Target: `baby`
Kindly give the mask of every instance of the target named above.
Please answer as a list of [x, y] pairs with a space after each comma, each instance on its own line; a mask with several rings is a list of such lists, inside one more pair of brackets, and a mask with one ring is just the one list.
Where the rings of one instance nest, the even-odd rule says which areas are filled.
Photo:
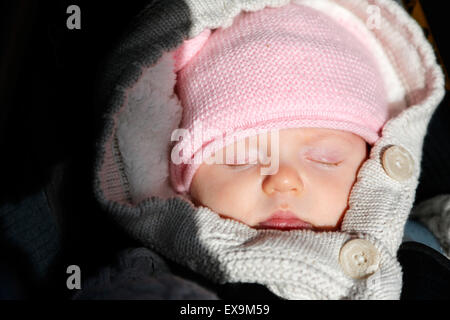
[[[207, 30], [180, 48], [175, 54], [179, 68], [176, 91], [183, 105], [182, 127], [188, 132], [172, 151], [172, 183], [178, 191], [188, 193], [194, 204], [208, 207], [225, 218], [231, 218], [256, 228], [337, 230], [346, 210], [348, 197], [360, 167], [368, 155], [368, 148], [378, 137], [378, 133], [387, 118], [386, 92], [380, 73], [371, 53], [356, 30], [349, 30], [314, 10], [293, 4], [280, 8], [267, 8], [257, 12], [240, 14], [230, 27], [212, 32]], [[233, 156], [238, 141], [227, 144], [222, 141], [221, 133], [226, 131], [244, 144], [240, 162]], [[208, 158], [200, 165], [187, 162], [196, 157], [215, 152], [225, 155], [223, 159]], [[187, 144], [199, 126], [203, 134], [201, 143]], [[267, 139], [264, 148], [249, 144], [249, 137]], [[174, 161], [180, 150], [184, 153], [184, 162]], [[277, 133], [270, 145], [269, 128]], [[265, 129], [257, 136], [251, 134], [251, 129]], [[252, 162], [246, 155], [259, 155]], [[276, 154], [267, 153], [264, 149], [275, 150]], [[270, 173], [261, 171], [268, 166]]]
[[[111, 56], [111, 67], [107, 68], [103, 98], [108, 105], [95, 173], [95, 189], [98, 200], [127, 233], [144, 246], [120, 261], [125, 269], [122, 278], [108, 271], [99, 280], [105, 281], [105, 290], [114, 296], [121, 292], [161, 296], [172, 291], [177, 298], [186, 293], [178, 277], [171, 277], [170, 272], [194, 279], [196, 283], [212, 282], [211, 291], [220, 292], [223, 284], [261, 284], [276, 296], [286, 299], [398, 299], [402, 291], [402, 267], [397, 258], [405, 224], [413, 205], [420, 172], [423, 139], [432, 113], [443, 96], [443, 76], [430, 46], [416, 22], [395, 2], [386, 0], [233, 0], [164, 1], [155, 2], [144, 11], [127, 38]], [[92, 282], [93, 292], [101, 291], [101, 283]], [[235, 293], [255, 297], [238, 288]]]

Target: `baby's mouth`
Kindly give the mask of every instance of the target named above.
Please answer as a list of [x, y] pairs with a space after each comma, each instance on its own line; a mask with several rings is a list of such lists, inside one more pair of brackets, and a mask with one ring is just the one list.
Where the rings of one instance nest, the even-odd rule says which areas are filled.
[[290, 211], [278, 210], [272, 214], [270, 218], [258, 224], [256, 228], [267, 229], [289, 230], [298, 229], [313, 229], [313, 225], [298, 218], [294, 213]]

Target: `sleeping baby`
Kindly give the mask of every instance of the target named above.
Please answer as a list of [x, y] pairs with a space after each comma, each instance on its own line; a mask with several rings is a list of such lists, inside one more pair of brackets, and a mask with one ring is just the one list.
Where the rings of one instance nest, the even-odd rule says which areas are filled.
[[[402, 268], [397, 257], [405, 225], [413, 205], [419, 177], [423, 142], [429, 120], [443, 96], [443, 76], [431, 47], [417, 23], [395, 2], [387, 0], [237, 0], [233, 1], [205, 0], [153, 1], [134, 24], [135, 28], [111, 56], [100, 101], [109, 104], [95, 169], [95, 190], [97, 199], [125, 231], [143, 247], [119, 261], [132, 271], [123, 273], [128, 278], [123, 281], [106, 272], [104, 289], [114, 295], [123, 288], [136, 288], [138, 297], [145, 291], [152, 297], [170, 292], [178, 297], [186, 292], [178, 279], [170, 283], [169, 268], [162, 261], [178, 267], [170, 270], [186, 270], [218, 286], [225, 284], [259, 284], [282, 299], [399, 299], [402, 288]], [[377, 12], [378, 23], [368, 23], [371, 12]], [[94, 282], [94, 291], [103, 286]]]

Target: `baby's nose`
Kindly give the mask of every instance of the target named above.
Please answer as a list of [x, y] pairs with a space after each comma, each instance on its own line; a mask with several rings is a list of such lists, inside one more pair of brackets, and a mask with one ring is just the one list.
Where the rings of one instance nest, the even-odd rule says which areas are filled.
[[266, 194], [270, 195], [275, 192], [284, 193], [293, 193], [294, 195], [299, 194], [303, 191], [304, 186], [302, 181], [296, 170], [291, 166], [284, 165], [280, 165], [277, 172], [271, 175], [267, 175], [263, 183], [263, 189]]

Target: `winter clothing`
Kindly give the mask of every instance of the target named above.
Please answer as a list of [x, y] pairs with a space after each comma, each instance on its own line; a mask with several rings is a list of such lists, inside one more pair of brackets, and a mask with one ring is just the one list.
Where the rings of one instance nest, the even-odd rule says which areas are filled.
[[[170, 262], [166, 263], [152, 251], [146, 248], [136, 248], [121, 251], [117, 256], [117, 261], [112, 265], [99, 270], [98, 275], [83, 283], [82, 290], [76, 292], [72, 299], [120, 300], [151, 299], [177, 300], [181, 299], [192, 300], [200, 299], [205, 300], [225, 299], [242, 300], [280, 300], [281, 298], [275, 295], [262, 285], [255, 283], [228, 283], [220, 285], [209, 282], [204, 279], [198, 274], [191, 273], [185, 268]], [[401, 300], [428, 299], [450, 299], [450, 293], [448, 289], [450, 285], [450, 260], [431, 248], [419, 242], [403, 242], [399, 249], [397, 257], [402, 267], [403, 281]]]
[[[181, 46], [175, 53], [175, 58], [183, 61], [176, 63], [181, 70], [177, 73], [176, 91], [183, 109], [183, 113], [180, 128], [186, 129], [186, 136], [175, 145], [176, 151], [183, 149], [183, 154], [178, 165], [171, 161], [171, 175], [173, 186], [179, 192], [188, 192], [192, 178], [205, 157], [224, 146], [222, 135], [226, 134], [241, 139], [265, 130], [306, 127], [314, 127], [343, 130], [355, 133], [372, 144], [379, 138], [380, 130], [388, 117], [387, 95], [380, 69], [372, 53], [375, 40], [365, 26], [345, 21], [341, 24], [326, 14], [304, 5], [292, 3], [280, 8], [265, 8], [256, 12], [243, 13], [237, 16], [230, 27], [218, 29], [211, 33], [207, 30]], [[196, 134], [201, 136], [194, 141]]]
[[[176, 81], [174, 53], [185, 40], [194, 38], [205, 30], [231, 26], [234, 18], [244, 11], [256, 12], [266, 7], [284, 7], [290, 0], [245, 0], [225, 2], [219, 0], [155, 1], [140, 16], [135, 29], [111, 57], [99, 102], [109, 105], [104, 131], [98, 142], [99, 149], [95, 170], [95, 193], [100, 203], [131, 236], [159, 255], [199, 274], [216, 284], [257, 283], [282, 299], [399, 299], [402, 287], [402, 269], [396, 255], [402, 240], [404, 226], [413, 204], [419, 176], [423, 141], [430, 118], [443, 96], [443, 76], [431, 47], [416, 22], [396, 3], [388, 0], [298, 0], [294, 2], [327, 15], [340, 24], [360, 26], [365, 25], [373, 37], [367, 39], [381, 71], [385, 84], [389, 119], [371, 150], [369, 158], [361, 167], [349, 199], [349, 207], [338, 232], [315, 232], [311, 230], [257, 230], [236, 221], [222, 218], [206, 207], [197, 207], [186, 197], [175, 192], [169, 184], [169, 158], [172, 145], [171, 134], [181, 124], [182, 106], [174, 92]], [[371, 19], [369, 6], [377, 6], [379, 27], [371, 27]]]
[[137, 248], [133, 249], [126, 249], [120, 252], [114, 265], [103, 268], [99, 273], [101, 276], [93, 278], [83, 284], [83, 290], [77, 291], [72, 298], [75, 299], [104, 299], [102, 300], [129, 299], [149, 300], [158, 299], [172, 299], [176, 300], [185, 299], [218, 299], [214, 293], [193, 282], [171, 274], [167, 265], [160, 257], [146, 248]]

